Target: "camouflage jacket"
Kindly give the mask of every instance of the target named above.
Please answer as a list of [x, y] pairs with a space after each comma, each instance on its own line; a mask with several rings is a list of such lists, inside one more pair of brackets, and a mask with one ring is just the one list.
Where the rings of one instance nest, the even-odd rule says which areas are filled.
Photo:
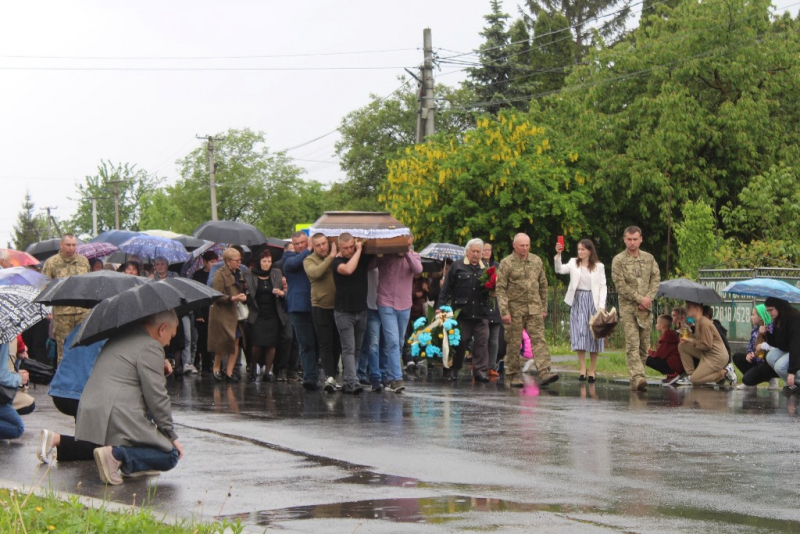
[[653, 300], [658, 290], [660, 279], [660, 271], [657, 263], [652, 255], [640, 250], [638, 257], [631, 257], [626, 250], [615, 256], [612, 262], [612, 277], [619, 296], [619, 307], [637, 307], [644, 297], [648, 297]]
[[[42, 269], [42, 273], [53, 279], [65, 278], [73, 275], [90, 273], [90, 266], [88, 260], [83, 256], [77, 254], [67, 261], [59, 253], [46, 260]], [[67, 315], [84, 314], [87, 312], [86, 308], [57, 306], [54, 310], [57, 315]]]
[[542, 261], [538, 256], [529, 253], [526, 259], [522, 259], [512, 253], [501, 261], [497, 273], [497, 281], [496, 290], [498, 304], [501, 316], [509, 315], [513, 309], [514, 314], [540, 314], [546, 310], [547, 300], [548, 284]]

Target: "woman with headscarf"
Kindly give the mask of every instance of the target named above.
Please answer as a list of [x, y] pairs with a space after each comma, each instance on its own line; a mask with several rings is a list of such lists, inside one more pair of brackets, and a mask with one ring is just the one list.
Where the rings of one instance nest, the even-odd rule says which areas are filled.
[[[247, 299], [245, 282], [240, 269], [241, 255], [235, 248], [228, 248], [223, 253], [223, 265], [214, 275], [212, 288], [224, 294], [210, 307], [209, 320], [208, 351], [214, 353], [213, 373], [216, 380], [221, 380], [226, 377], [233, 382], [238, 382], [239, 378], [233, 374], [240, 348], [240, 343], [244, 343], [243, 332], [239, 322], [239, 304], [245, 305]], [[223, 356], [227, 356], [227, 369], [224, 377], [221, 371], [221, 361]]]
[[736, 389], [748, 389], [756, 387], [760, 383], [769, 381], [770, 389], [777, 389], [778, 376], [770, 365], [766, 364], [766, 353], [755, 348], [765, 340], [765, 334], [760, 334], [760, 327], [764, 326], [768, 332], [772, 332], [772, 319], [763, 303], [753, 307], [751, 315], [751, 322], [753, 326], [747, 352], [737, 352], [732, 355], [733, 362], [743, 375], [741, 384]]
[[796, 380], [800, 374], [800, 312], [794, 308], [785, 300], [769, 296], [765, 301], [765, 307], [772, 319], [773, 326], [771, 334], [766, 327], [760, 327], [759, 332], [765, 335], [766, 340], [755, 348], [767, 351], [766, 361], [774, 370], [777, 375], [785, 381], [789, 390], [794, 391], [797, 387]]
[[283, 308], [283, 302], [286, 292], [282, 271], [274, 267], [270, 250], [265, 250], [259, 254], [257, 263], [245, 273], [247, 289], [247, 303], [250, 311], [247, 322], [250, 326], [249, 342], [248, 379], [255, 382], [257, 375], [257, 365], [264, 365], [263, 381], [272, 381], [273, 376], [271, 372], [283, 325], [287, 323], [289, 319]]

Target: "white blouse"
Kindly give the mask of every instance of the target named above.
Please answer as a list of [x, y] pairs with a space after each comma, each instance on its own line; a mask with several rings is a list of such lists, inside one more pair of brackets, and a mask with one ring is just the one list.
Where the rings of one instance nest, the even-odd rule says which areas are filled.
[[587, 267], [581, 265], [580, 270], [580, 278], [578, 283], [577, 290], [582, 290], [591, 291], [591, 274]]

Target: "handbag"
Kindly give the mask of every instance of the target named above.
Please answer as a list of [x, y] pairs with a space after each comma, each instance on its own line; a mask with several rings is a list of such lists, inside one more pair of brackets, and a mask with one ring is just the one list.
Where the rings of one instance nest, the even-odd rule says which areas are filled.
[[51, 382], [55, 373], [54, 367], [29, 358], [28, 358], [19, 362], [19, 369], [28, 371], [30, 377], [30, 381], [35, 384], [47, 385]]
[[238, 321], [244, 321], [248, 319], [249, 315], [249, 309], [246, 304], [242, 302], [237, 302], [237, 315]]
[[4, 406], [10, 403], [12, 403], [19, 388], [15, 387], [11, 387], [3, 385], [0, 385], [0, 406]]

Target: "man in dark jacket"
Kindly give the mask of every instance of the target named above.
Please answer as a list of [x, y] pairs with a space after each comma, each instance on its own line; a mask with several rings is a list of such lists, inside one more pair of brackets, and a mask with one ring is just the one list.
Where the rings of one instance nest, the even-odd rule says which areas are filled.
[[479, 279], [486, 269], [481, 259], [483, 248], [483, 241], [477, 238], [469, 241], [465, 249], [465, 257], [462, 261], [454, 262], [447, 274], [436, 302], [437, 309], [451, 301], [454, 310], [461, 310], [457, 319], [461, 332], [461, 343], [457, 346], [452, 369], [450, 371], [450, 380], [458, 381], [458, 374], [463, 364], [465, 352], [470, 340], [473, 339], [472, 351], [473, 373], [476, 382], [488, 382], [487, 372], [488, 368], [488, 341], [489, 333], [488, 318], [489, 308], [488, 293], [483, 289]]
[[303, 387], [308, 390], [315, 391], [319, 389], [317, 343], [311, 311], [311, 288], [309, 279], [304, 270], [303, 260], [313, 252], [308, 248], [308, 236], [302, 232], [297, 232], [291, 236], [294, 251], [285, 251], [282, 260], [288, 288], [285, 302], [293, 326], [299, 349], [300, 360], [303, 368]]

